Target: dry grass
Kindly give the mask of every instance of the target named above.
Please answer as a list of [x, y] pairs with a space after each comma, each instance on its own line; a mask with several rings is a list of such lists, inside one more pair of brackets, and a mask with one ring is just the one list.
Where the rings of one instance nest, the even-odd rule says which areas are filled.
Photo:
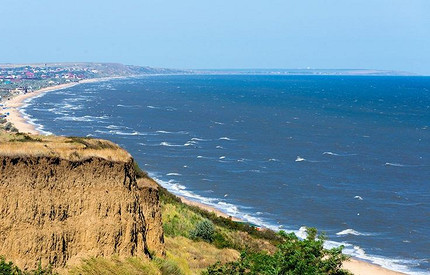
[[93, 157], [96, 157], [119, 162], [127, 161], [132, 157], [129, 153], [121, 148], [117, 145], [109, 141], [97, 139], [69, 137], [39, 136], [35, 136], [21, 133], [15, 134], [2, 132], [0, 135], [0, 156], [16, 156], [20, 157], [29, 156], [41, 156], [58, 157], [69, 160], [77, 161]]
[[183, 237], [176, 237], [174, 238], [166, 237], [166, 246], [167, 254], [165, 259], [158, 258], [151, 260], [144, 258], [135, 257], [125, 258], [114, 257], [106, 258], [100, 257], [83, 260], [80, 264], [71, 267], [67, 270], [57, 270], [61, 273], [77, 275], [78, 274], [135, 274], [162, 275], [199, 274], [209, 266], [219, 261], [223, 263], [234, 261], [238, 259], [240, 255], [238, 251], [231, 249], [219, 249], [209, 243], [203, 242], [196, 242]]
[[85, 260], [83, 260], [81, 265], [71, 268], [67, 271], [62, 273], [74, 275], [83, 274], [110, 274], [114, 275], [118, 274], [141, 275], [157, 275], [162, 274], [158, 268], [156, 263], [144, 258], [133, 257], [124, 259], [121, 259], [117, 257], [105, 258], [92, 258]]
[[209, 266], [219, 261], [223, 263], [234, 261], [238, 259], [240, 255], [238, 251], [231, 249], [219, 249], [212, 245], [203, 241], [197, 242], [181, 236], [172, 238], [167, 237], [165, 241], [167, 253], [167, 257], [176, 263], [181, 270], [186, 274], [199, 274]]

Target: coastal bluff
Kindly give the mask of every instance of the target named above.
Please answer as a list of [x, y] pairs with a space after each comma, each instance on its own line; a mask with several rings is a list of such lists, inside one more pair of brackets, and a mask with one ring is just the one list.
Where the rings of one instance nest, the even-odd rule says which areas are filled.
[[79, 263], [83, 259], [112, 256], [127, 257], [135, 256], [148, 257], [153, 254], [161, 256], [165, 254], [160, 205], [157, 184], [139, 170], [130, 154], [112, 142], [97, 139], [35, 136], [24, 134], [13, 134], [1, 133], [0, 138], [0, 255], [14, 262], [20, 269], [35, 269], [39, 264], [56, 268], [62, 268]]

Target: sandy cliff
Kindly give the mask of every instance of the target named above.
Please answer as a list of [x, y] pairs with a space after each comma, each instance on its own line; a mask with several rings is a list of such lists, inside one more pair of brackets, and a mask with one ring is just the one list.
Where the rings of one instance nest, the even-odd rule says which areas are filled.
[[[56, 268], [78, 263], [80, 259], [95, 256], [138, 256], [147, 257], [150, 251], [157, 254], [164, 254], [164, 245], [158, 191], [155, 185], [148, 179], [137, 180], [134, 162], [130, 155], [112, 143], [98, 140], [58, 138], [37, 138], [18, 136], [5, 141], [0, 140], [0, 254], [13, 261], [21, 268], [35, 268], [40, 260], [44, 266], [49, 264]], [[26, 146], [30, 153], [24, 154]]]

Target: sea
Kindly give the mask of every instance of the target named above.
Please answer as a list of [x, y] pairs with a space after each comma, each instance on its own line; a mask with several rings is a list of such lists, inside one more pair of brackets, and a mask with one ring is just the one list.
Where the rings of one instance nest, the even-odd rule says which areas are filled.
[[27, 101], [21, 112], [44, 134], [97, 137], [112, 140], [129, 151], [143, 169], [162, 185], [175, 194], [215, 207], [230, 215], [267, 228], [292, 232], [303, 238], [306, 227], [315, 227], [327, 235], [326, 247], [344, 245], [344, 253], [381, 266], [410, 274], [430, 274], [430, 77], [362, 76], [208, 75], [154, 75], [83, 84], [47, 93]]

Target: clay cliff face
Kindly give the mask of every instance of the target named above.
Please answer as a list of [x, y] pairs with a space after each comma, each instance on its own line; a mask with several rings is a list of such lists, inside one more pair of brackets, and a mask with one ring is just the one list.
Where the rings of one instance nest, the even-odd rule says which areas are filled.
[[[23, 269], [31, 269], [36, 267], [39, 261], [45, 266], [62, 267], [78, 263], [83, 258], [115, 255], [124, 256], [136, 256], [149, 257], [149, 251], [159, 255], [164, 255], [164, 245], [158, 191], [155, 185], [148, 179], [136, 180], [136, 173], [132, 157], [123, 157], [119, 160], [112, 160], [81, 153], [87, 149], [96, 150], [89, 144], [75, 144], [71, 141], [70, 155], [85, 155], [85, 158], [62, 158], [53, 154], [31, 154], [27, 156], [20, 154], [14, 155], [12, 150], [2, 156], [2, 148], [0, 144], [0, 253]], [[53, 145], [47, 141], [47, 146]]]

